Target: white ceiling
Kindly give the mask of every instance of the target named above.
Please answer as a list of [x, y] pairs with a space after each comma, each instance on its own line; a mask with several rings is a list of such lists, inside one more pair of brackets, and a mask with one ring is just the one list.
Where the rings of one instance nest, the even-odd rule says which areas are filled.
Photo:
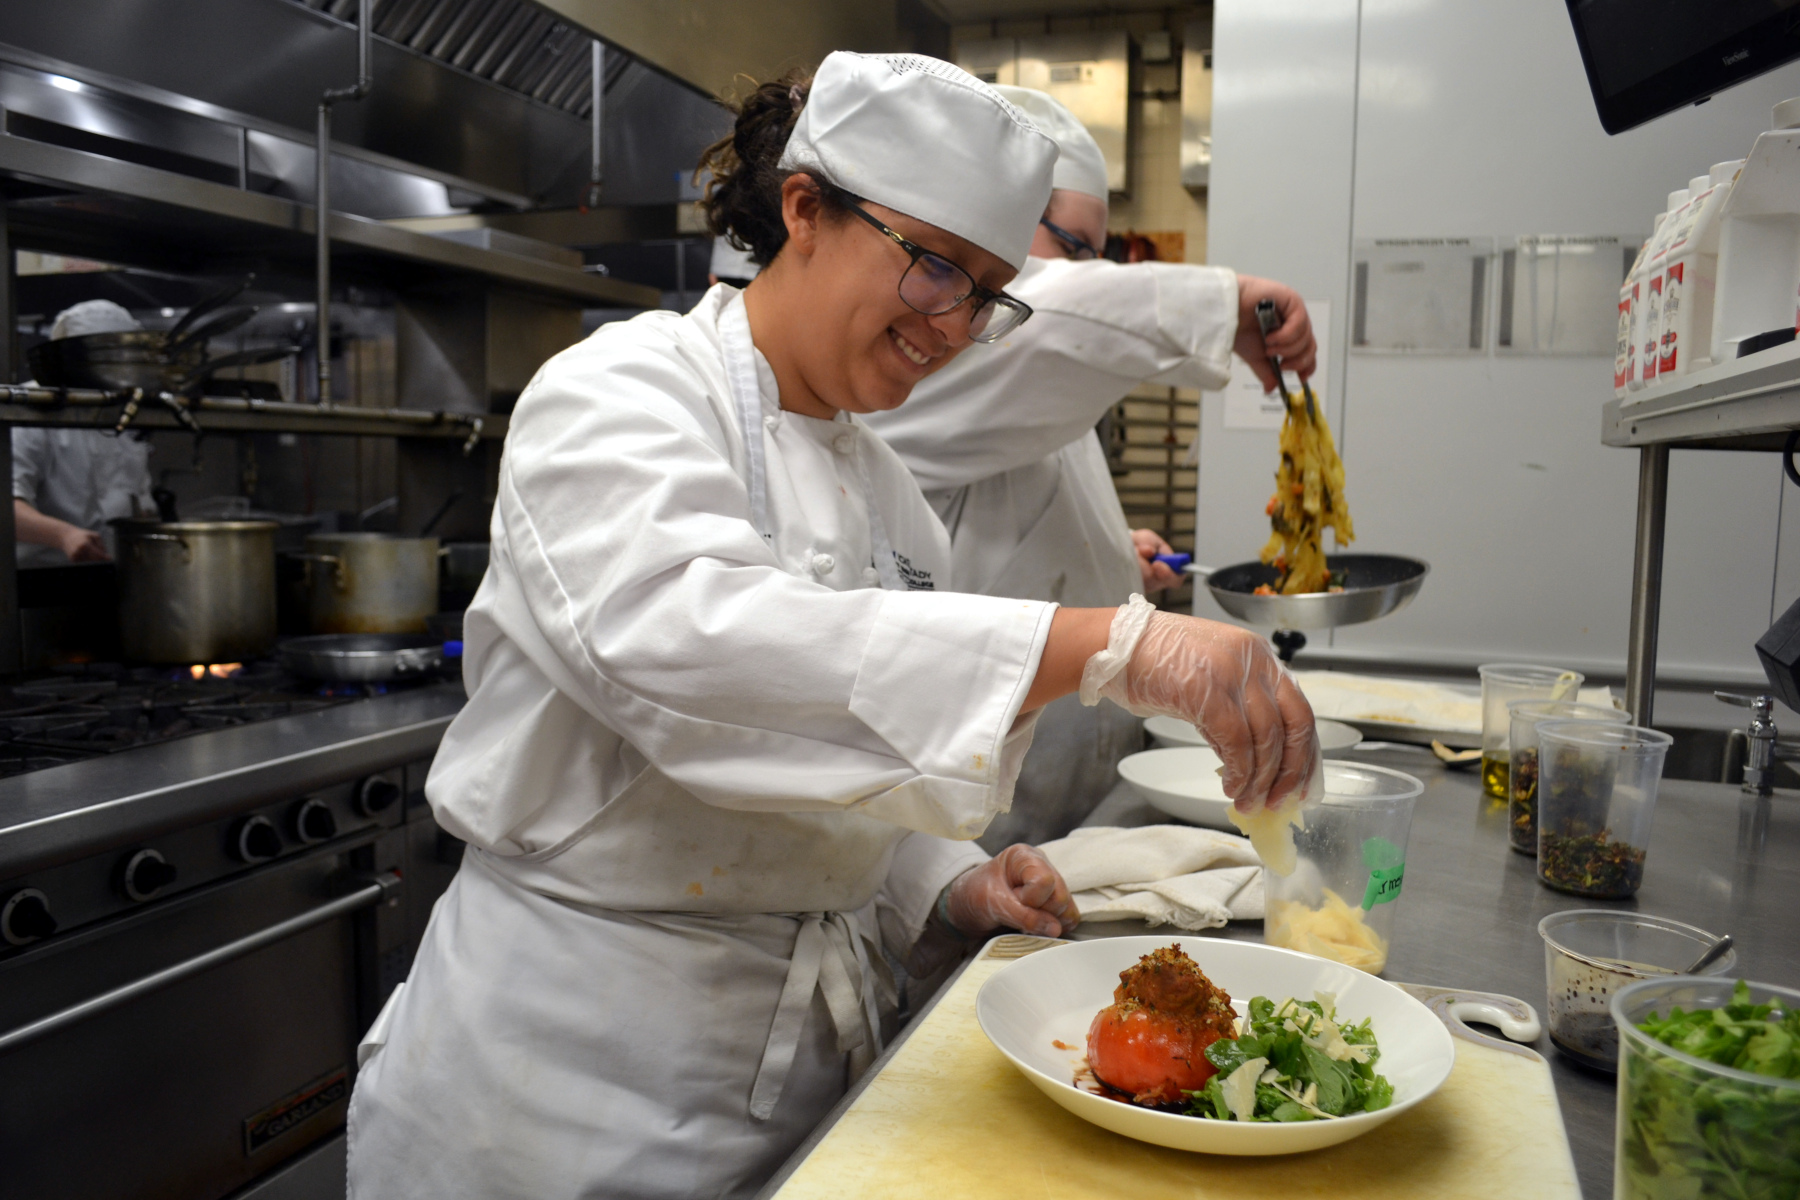
[[1171, 7], [1169, 3], [1155, 3], [1149, 0], [1106, 3], [1095, 0], [927, 0], [954, 24], [959, 24], [993, 19], [1008, 20], [1025, 20], [1047, 16], [1113, 13], [1125, 11], [1161, 9]]

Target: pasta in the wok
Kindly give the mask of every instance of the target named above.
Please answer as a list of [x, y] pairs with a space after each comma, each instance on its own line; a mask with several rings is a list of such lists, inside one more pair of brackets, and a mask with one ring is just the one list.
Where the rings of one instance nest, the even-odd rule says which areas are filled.
[[1264, 585], [1256, 590], [1261, 594], [1296, 594], [1321, 592], [1341, 588], [1341, 580], [1333, 580], [1323, 551], [1323, 530], [1332, 529], [1339, 547], [1354, 540], [1354, 526], [1343, 494], [1345, 472], [1323, 413], [1309, 388], [1302, 398], [1282, 388], [1287, 411], [1280, 435], [1280, 460], [1276, 474], [1276, 489], [1266, 509], [1273, 531], [1260, 556], [1263, 563], [1273, 565], [1279, 573], [1275, 586]]

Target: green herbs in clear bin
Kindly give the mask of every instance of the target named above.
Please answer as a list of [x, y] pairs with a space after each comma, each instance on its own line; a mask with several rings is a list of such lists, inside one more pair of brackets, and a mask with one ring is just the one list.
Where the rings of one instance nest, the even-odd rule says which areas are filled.
[[1393, 1101], [1393, 1086], [1374, 1070], [1380, 1052], [1368, 1020], [1353, 1026], [1337, 1025], [1333, 996], [1321, 992], [1315, 1001], [1284, 1000], [1278, 1007], [1265, 996], [1252, 999], [1240, 1038], [1215, 1041], [1205, 1051], [1217, 1071], [1203, 1090], [1189, 1092], [1189, 1115], [1212, 1119], [1252, 1122], [1285, 1122], [1330, 1119], [1387, 1108]]
[[1517, 748], [1511, 751], [1509, 813], [1509, 843], [1513, 849], [1532, 855], [1537, 854], [1537, 827], [1538, 751], [1534, 748]]
[[[1626, 1054], [1618, 1170], [1623, 1174], [1620, 1196], [1644, 1200], [1732, 1198], [1736, 1200], [1793, 1200], [1800, 1195], [1800, 1089], [1767, 1086], [1706, 1071], [1650, 1050]], [[1800, 1012], [1779, 1010], [1773, 1003], [1751, 1004], [1747, 985], [1740, 980], [1725, 1007], [1687, 1012], [1674, 1007], [1666, 1018], [1654, 1013], [1636, 1027], [1659, 1043], [1705, 1061], [1778, 1080], [1800, 1080]]]
[[1541, 879], [1552, 886], [1580, 894], [1601, 897], [1623, 897], [1633, 895], [1641, 885], [1646, 851], [1612, 839], [1607, 829], [1596, 834], [1565, 836], [1542, 832], [1539, 839], [1539, 874]]

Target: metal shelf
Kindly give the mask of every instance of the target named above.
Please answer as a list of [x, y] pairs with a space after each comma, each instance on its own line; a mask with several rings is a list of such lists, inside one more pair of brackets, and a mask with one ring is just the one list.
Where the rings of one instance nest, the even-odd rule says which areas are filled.
[[[130, 428], [216, 432], [257, 432], [459, 439], [469, 451], [482, 440], [503, 439], [509, 425], [505, 414], [479, 414], [266, 401], [229, 397], [202, 397], [196, 400], [164, 395], [141, 394]], [[0, 384], [0, 426], [24, 425], [112, 430], [135, 395], [131, 391], [111, 392], [87, 389], [64, 389]]]
[[1684, 376], [1679, 382], [1606, 403], [1602, 415], [1602, 444], [1625, 447], [1667, 444], [1694, 448], [1779, 450], [1787, 431], [1800, 427], [1800, 341]]
[[[315, 247], [315, 214], [312, 206], [87, 152], [0, 133], [0, 180], [5, 180], [6, 216], [14, 244], [32, 244], [103, 259], [138, 261], [147, 256], [186, 269], [227, 266], [262, 257], [287, 262], [311, 276]], [[342, 212], [332, 212], [330, 228], [334, 249], [348, 275], [376, 266], [383, 282], [393, 281], [396, 269], [422, 283], [456, 274], [594, 307], [658, 307], [662, 298], [654, 288], [587, 273], [572, 266], [462, 243]]]
[[1602, 441], [1605, 445], [1639, 449], [1640, 467], [1625, 704], [1639, 724], [1652, 724], [1653, 714], [1670, 449], [1782, 450], [1789, 432], [1800, 429], [1800, 346], [1798, 342], [1694, 373], [1679, 382], [1640, 393], [1641, 398], [1613, 399], [1602, 408]]

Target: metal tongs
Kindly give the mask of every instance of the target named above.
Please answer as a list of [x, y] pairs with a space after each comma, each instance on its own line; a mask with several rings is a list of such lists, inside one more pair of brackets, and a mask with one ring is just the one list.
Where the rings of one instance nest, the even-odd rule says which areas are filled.
[[[1257, 301], [1255, 312], [1261, 331], [1265, 339], [1279, 327], [1281, 323], [1274, 301], [1270, 298]], [[1276, 375], [1278, 389], [1283, 393], [1284, 403], [1292, 403], [1285, 385], [1282, 362], [1279, 356], [1269, 353], [1268, 360]], [[1310, 418], [1317, 420], [1317, 408], [1315, 396], [1306, 380], [1297, 376]]]

